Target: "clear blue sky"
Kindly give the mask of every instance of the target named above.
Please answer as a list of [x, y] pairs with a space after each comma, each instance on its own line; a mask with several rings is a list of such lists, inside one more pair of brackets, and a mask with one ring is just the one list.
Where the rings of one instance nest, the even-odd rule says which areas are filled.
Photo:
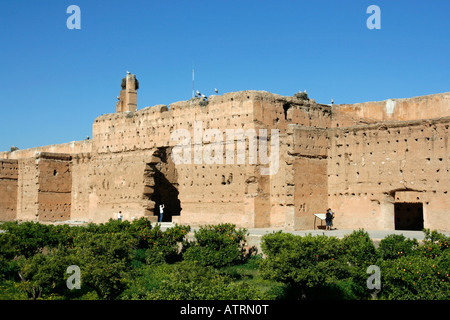
[[[191, 71], [195, 64], [196, 88], [208, 95], [217, 87], [221, 93], [244, 90], [264, 90], [288, 96], [306, 89], [310, 97], [321, 103], [350, 103], [416, 96], [450, 91], [450, 0], [329, 0], [157, 0], [127, 1], [105, 0], [2, 0], [0, 4], [0, 59], [1, 63], [0, 92], [0, 152], [14, 145], [22, 149], [83, 139], [92, 135], [92, 123], [97, 116], [114, 111], [121, 80], [127, 70], [136, 74], [140, 82], [138, 108], [190, 99], [191, 95]], [[366, 27], [367, 7], [373, 3], [381, 8], [381, 30], [370, 30]], [[81, 30], [68, 30], [66, 8], [73, 3], [81, 8]]]

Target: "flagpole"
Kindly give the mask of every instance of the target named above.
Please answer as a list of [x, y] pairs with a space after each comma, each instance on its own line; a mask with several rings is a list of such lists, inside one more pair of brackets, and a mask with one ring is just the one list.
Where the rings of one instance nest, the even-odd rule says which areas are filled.
[[192, 98], [194, 98], [194, 78], [195, 80], [194, 76], [195, 78], [194, 72], [194, 68], [193, 66], [192, 73]]

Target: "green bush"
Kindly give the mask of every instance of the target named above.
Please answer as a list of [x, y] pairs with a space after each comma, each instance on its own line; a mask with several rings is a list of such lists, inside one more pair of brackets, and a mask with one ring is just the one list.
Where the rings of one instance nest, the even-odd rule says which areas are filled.
[[146, 299], [165, 300], [250, 300], [261, 299], [263, 296], [259, 291], [251, 287], [245, 282], [233, 282], [231, 277], [222, 274], [213, 267], [201, 265], [197, 261], [191, 262], [184, 261], [163, 269], [165, 273], [159, 285], [154, 287], [146, 296]]
[[[425, 238], [422, 242], [399, 235], [388, 235], [376, 249], [367, 232], [361, 229], [341, 239], [323, 236], [296, 236], [288, 233], [278, 232], [263, 236], [261, 244], [264, 254], [248, 258], [244, 252], [245, 238], [248, 233], [246, 229], [238, 229], [232, 224], [207, 225], [195, 231], [195, 241], [187, 243], [186, 236], [190, 230], [190, 226], [178, 226], [162, 231], [159, 225], [153, 227], [148, 219], [142, 218], [132, 222], [112, 220], [102, 224], [90, 224], [86, 226], [48, 225], [32, 222], [8, 222], [0, 225], [7, 233], [0, 233], [0, 299], [212, 299], [368, 299], [371, 293], [380, 299], [450, 299], [450, 237], [425, 229]], [[66, 271], [69, 265], [78, 265], [81, 270], [82, 290], [69, 290], [65, 283], [69, 276]], [[369, 276], [366, 272], [368, 265], [378, 265], [381, 270], [381, 289], [374, 292], [368, 290], [366, 282]]]
[[394, 260], [384, 260], [381, 264], [381, 291], [379, 295], [379, 299], [398, 300], [450, 300], [450, 252], [446, 254], [434, 259], [431, 259], [421, 255], [402, 256]]
[[[261, 274], [264, 278], [282, 282], [287, 284], [293, 289], [293, 294], [300, 298], [310, 298], [316, 296], [324, 296], [325, 291], [329, 292], [329, 288], [340, 288], [337, 284], [344, 280], [348, 280], [352, 272], [352, 268], [349, 264], [343, 251], [342, 240], [333, 237], [321, 236], [297, 236], [280, 232], [263, 235], [261, 246], [266, 258], [260, 263], [260, 270]], [[337, 296], [341, 295], [336, 293]]]
[[53, 247], [58, 244], [59, 239], [54, 232], [53, 226], [34, 222], [24, 222], [19, 224], [18, 222], [6, 222], [1, 225], [2, 229], [15, 236], [15, 242], [14, 244], [17, 255], [22, 255], [28, 258], [41, 251], [47, 246]]
[[236, 229], [235, 224], [221, 224], [217, 225], [209, 225], [201, 227], [199, 230], [194, 232], [196, 241], [191, 243], [184, 254], [184, 259], [191, 261], [197, 261], [201, 264], [207, 266], [220, 267], [240, 263], [244, 260], [244, 252], [245, 238], [248, 233], [246, 229]]
[[424, 256], [431, 259], [438, 257], [446, 253], [448, 254], [450, 251], [450, 238], [436, 231], [431, 231], [428, 229], [424, 229], [425, 237], [418, 251]]
[[7, 279], [11, 279], [14, 275], [17, 270], [15, 262], [13, 260], [17, 253], [16, 245], [17, 243], [17, 238], [14, 234], [6, 233], [1, 233], [0, 236], [0, 282], [2, 278]]
[[177, 225], [173, 227], [169, 228], [165, 232], [161, 231], [160, 226], [158, 225], [152, 229], [145, 241], [147, 241], [146, 260], [146, 264], [171, 263], [182, 260], [182, 252], [183, 248], [186, 244], [185, 238], [190, 230], [190, 226], [181, 226]]
[[57, 253], [47, 254], [38, 253], [27, 259], [22, 259], [19, 273], [21, 280], [19, 287], [22, 291], [26, 293], [29, 299], [35, 300], [41, 298], [45, 295], [49, 295], [53, 293], [61, 293], [68, 290], [67, 288], [64, 276], [66, 269], [69, 265], [65, 254], [61, 254], [60, 250], [55, 252]]
[[354, 231], [349, 235], [347, 235], [341, 240], [343, 253], [345, 254], [348, 262], [355, 266], [359, 266], [365, 269], [376, 261], [378, 257], [377, 251], [368, 233], [362, 229]]
[[407, 239], [402, 235], [389, 235], [381, 241], [378, 250], [382, 259], [379, 261], [381, 269], [382, 285], [379, 295], [380, 299], [387, 299], [391, 300], [398, 299], [410, 300], [414, 299], [429, 300], [450, 300], [450, 250], [449, 246], [450, 238], [436, 231], [432, 231], [424, 229], [425, 237], [420, 245], [416, 239]]
[[381, 240], [379, 245], [378, 250], [380, 257], [384, 260], [393, 260], [399, 258], [403, 256], [408, 256], [416, 253], [419, 245], [417, 239], [408, 239], [403, 235], [398, 235], [392, 234], [387, 236]]

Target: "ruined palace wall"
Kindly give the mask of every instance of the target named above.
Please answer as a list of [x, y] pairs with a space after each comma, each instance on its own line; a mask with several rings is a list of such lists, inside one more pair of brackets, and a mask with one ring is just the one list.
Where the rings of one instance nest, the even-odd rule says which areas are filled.
[[18, 160], [0, 160], [0, 221], [12, 221], [16, 219], [17, 213], [17, 204], [18, 182]]
[[87, 220], [95, 222], [104, 222], [111, 218], [116, 219], [118, 211], [121, 211], [125, 219], [139, 218], [145, 214], [143, 197], [145, 160], [151, 158], [151, 150], [147, 151], [142, 151], [115, 153], [104, 153], [92, 156], [87, 171], [89, 186], [89, 190], [80, 190], [77, 195], [88, 199], [88, 215]]
[[[180, 141], [171, 141], [171, 134], [178, 129], [186, 129], [191, 135], [191, 164], [176, 164], [178, 182], [179, 198], [183, 212], [175, 220], [180, 223], [201, 224], [215, 222], [230, 222], [249, 227], [284, 226], [287, 213], [286, 198], [285, 167], [281, 164], [277, 174], [270, 176], [261, 176], [260, 165], [249, 165], [247, 140], [245, 163], [226, 164], [225, 145], [232, 144], [237, 148], [236, 140], [226, 141], [226, 129], [255, 129], [259, 134], [258, 129], [279, 129], [281, 136], [285, 135], [287, 124], [295, 122], [304, 123], [310, 126], [325, 126], [330, 124], [330, 111], [328, 106], [320, 107], [312, 102], [255, 91], [246, 91], [210, 97], [208, 103], [196, 101], [185, 101], [172, 104], [168, 107], [160, 105], [142, 109], [135, 112], [109, 114], [96, 118], [93, 128], [93, 151], [92, 166], [104, 176], [115, 175], [111, 171], [123, 166], [122, 159], [129, 156], [131, 160], [126, 165], [132, 170], [140, 173], [136, 175], [126, 174], [123, 179], [132, 184], [137, 196], [143, 193], [144, 186], [143, 172], [145, 164], [149, 162], [157, 148], [166, 147], [173, 147]], [[194, 138], [195, 121], [202, 121], [202, 134], [208, 129], [218, 129], [222, 135], [222, 163], [209, 164], [204, 161], [195, 164], [193, 160], [195, 143]], [[111, 196], [111, 200], [103, 201], [98, 194], [108, 197], [102, 181], [95, 177], [90, 177], [90, 184], [97, 189], [90, 202], [91, 217], [110, 216], [113, 211], [117, 212], [117, 197], [128, 192], [119, 188], [117, 196]], [[209, 147], [215, 143], [208, 140], [201, 147]], [[143, 203], [136, 198], [136, 211]], [[281, 145], [287, 148], [287, 144], [282, 140]], [[280, 157], [284, 156], [286, 150], [280, 152]], [[99, 205], [94, 208], [96, 201]], [[105, 169], [111, 172], [106, 174]]]
[[450, 117], [441, 119], [421, 121], [387, 122], [381, 124], [332, 129], [329, 134], [330, 142], [328, 164], [329, 206], [336, 212], [335, 227], [340, 228], [394, 229], [394, 205], [395, 201], [406, 202], [423, 202], [424, 227], [439, 230], [448, 230], [450, 225], [450, 216], [448, 211], [450, 207], [449, 188], [449, 133]]
[[71, 205], [70, 220], [77, 221], [89, 221], [89, 195], [91, 188], [89, 177], [89, 172], [91, 161], [91, 153], [80, 153], [78, 154], [73, 154], [72, 157], [71, 167], [72, 173]]
[[322, 128], [306, 127], [297, 125], [293, 125], [289, 127], [288, 137], [289, 145], [286, 162], [286, 179], [287, 195], [291, 195], [291, 201], [287, 204], [293, 208], [293, 220], [294, 230], [310, 229], [314, 229], [314, 213], [324, 213], [328, 207], [327, 193], [328, 189], [327, 166], [327, 161], [328, 139], [327, 130]]
[[13, 151], [14, 152], [5, 151], [0, 153], [0, 159], [20, 159], [31, 158], [35, 157], [37, 153], [43, 152], [52, 153], [71, 154], [86, 153], [91, 151], [92, 144], [92, 140], [82, 140], [80, 141], [75, 141], [67, 143], [49, 145], [26, 149]]
[[[268, 221], [266, 225], [274, 227], [282, 227], [289, 230], [303, 229], [313, 223], [307, 217], [317, 210], [320, 204], [326, 203], [326, 185], [323, 181], [323, 175], [326, 171], [326, 161], [320, 158], [326, 157], [326, 151], [327, 143], [324, 129], [331, 126], [331, 107], [324, 105], [316, 104], [314, 100], [307, 100], [284, 96], [272, 95], [271, 99], [255, 100], [255, 116], [257, 126], [261, 128], [272, 128], [280, 130], [279, 153], [279, 166], [277, 174], [266, 177], [260, 177], [255, 181], [262, 195], [259, 199], [258, 209]], [[312, 170], [313, 174], [307, 173]], [[318, 189], [323, 189], [319, 193]]]
[[38, 217], [39, 221], [65, 221], [70, 220], [71, 210], [72, 173], [71, 155], [66, 154], [44, 153], [40, 153], [38, 160], [38, 169], [39, 173], [38, 182]]
[[38, 162], [35, 156], [31, 158], [18, 159], [18, 187], [17, 210], [17, 220], [22, 221], [37, 221], [38, 217], [38, 186], [39, 177]]
[[333, 118], [332, 127], [343, 127], [356, 125], [364, 123], [373, 123], [383, 121], [406, 121], [424, 119], [430, 119], [450, 116], [450, 92], [402, 99], [390, 99], [383, 101], [336, 105], [332, 106], [333, 114]]
[[[194, 156], [194, 121], [202, 121], [202, 130], [213, 128], [218, 129], [225, 133], [226, 128], [247, 128], [253, 126], [252, 101], [236, 101], [232, 95], [229, 99], [211, 99], [207, 106], [185, 102], [173, 103], [169, 109], [165, 106], [158, 106], [142, 109], [133, 113], [118, 113], [105, 115], [95, 120], [93, 130], [94, 141], [93, 150], [98, 153], [92, 160], [90, 183], [94, 189], [90, 212], [92, 217], [105, 217], [117, 211], [122, 196], [127, 196], [128, 192], [121, 186], [130, 185], [130, 194], [137, 197], [133, 208], [125, 208], [127, 212], [132, 210], [136, 214], [145, 214], [144, 206], [148, 205], [143, 197], [145, 185], [144, 172], [146, 163], [150, 163], [154, 153], [158, 147], [173, 147], [180, 141], [170, 141], [171, 134], [178, 129], [185, 129], [191, 134], [191, 156]], [[243, 196], [246, 166], [227, 164], [207, 164], [203, 161], [196, 165], [192, 160], [190, 164], [180, 164], [176, 166], [178, 179], [179, 199], [183, 208], [177, 222], [197, 224], [225, 221], [240, 224], [247, 224], [249, 220], [245, 213]], [[228, 180], [231, 174], [233, 186], [223, 182], [223, 176]], [[238, 183], [242, 183], [242, 190], [236, 187]], [[108, 181], [112, 190], [106, 190]], [[117, 183], [123, 180], [123, 185]], [[131, 202], [127, 198], [124, 202]]]

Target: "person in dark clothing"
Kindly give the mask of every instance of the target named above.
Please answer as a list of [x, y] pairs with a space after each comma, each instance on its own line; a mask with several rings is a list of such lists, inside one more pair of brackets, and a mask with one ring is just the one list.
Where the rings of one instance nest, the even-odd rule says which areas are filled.
[[326, 213], [326, 217], [325, 222], [326, 220], [326, 230], [331, 230], [332, 225], [334, 217], [334, 213], [331, 210], [331, 208], [328, 208]]

